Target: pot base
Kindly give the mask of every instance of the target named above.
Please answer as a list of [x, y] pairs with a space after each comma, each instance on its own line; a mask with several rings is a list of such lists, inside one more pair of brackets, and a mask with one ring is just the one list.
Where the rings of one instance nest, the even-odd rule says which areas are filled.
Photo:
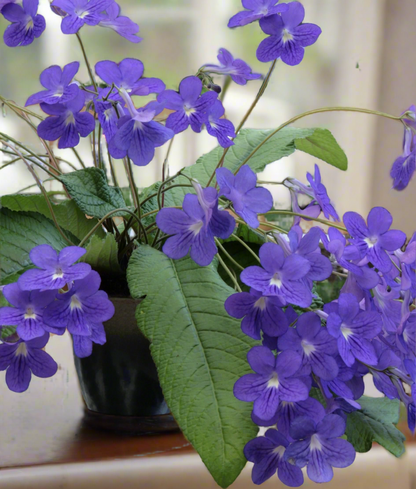
[[93, 428], [102, 430], [120, 432], [125, 434], [136, 435], [155, 433], [180, 431], [180, 430], [173, 416], [169, 414], [149, 416], [132, 416], [114, 415], [99, 413], [85, 408], [84, 413], [84, 420], [87, 425]]

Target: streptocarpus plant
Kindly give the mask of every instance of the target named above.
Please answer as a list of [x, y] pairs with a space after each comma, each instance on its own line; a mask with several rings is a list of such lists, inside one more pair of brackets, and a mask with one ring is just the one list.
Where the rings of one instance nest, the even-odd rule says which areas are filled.
[[[150, 341], [164, 396], [177, 422], [221, 487], [229, 486], [249, 459], [254, 465], [252, 479], [258, 485], [276, 474], [289, 487], [303, 484], [303, 466], [314, 482], [329, 482], [334, 468], [352, 465], [356, 452], [368, 452], [374, 440], [398, 457], [404, 452], [403, 436], [396, 428], [400, 402], [406, 406], [409, 428], [415, 431], [416, 377], [415, 355], [416, 239], [392, 228], [392, 215], [383, 207], [372, 208], [366, 220], [354, 211], [345, 213], [342, 222], [328, 195], [317, 165], [307, 184], [290, 177], [279, 183], [291, 192], [291, 208], [275, 208], [270, 191], [258, 185], [256, 173], [299, 148], [346, 171], [347, 158], [328, 130], [295, 128], [291, 124], [311, 114], [336, 110], [369, 113], [401, 122], [405, 131], [403, 153], [392, 166], [393, 188], [404, 190], [415, 171], [416, 119], [414, 105], [399, 116], [351, 107], [322, 108], [300, 114], [270, 130], [245, 130], [245, 123], [265, 90], [278, 60], [292, 66], [301, 63], [307, 47], [315, 43], [322, 32], [317, 25], [304, 23], [305, 12], [301, 2], [282, 3], [277, 0], [243, 0], [244, 10], [230, 18], [229, 27], [236, 28], [257, 21], [266, 36], [257, 49], [258, 60], [271, 63], [267, 75], [254, 74], [246, 63], [221, 47], [217, 65], [207, 63], [178, 83], [178, 90], [167, 89], [161, 79], [144, 77], [144, 65], [139, 59], [101, 60], [92, 69], [79, 33], [84, 25], [108, 27], [132, 42], [139, 43], [138, 26], [122, 14], [115, 0], [53, 0], [51, 10], [62, 18], [62, 33], [77, 36], [90, 79], [76, 80], [79, 62], [45, 68], [39, 77], [43, 89], [28, 98], [24, 108], [1, 96], [2, 105], [35, 130], [45, 152], [38, 152], [0, 132], [0, 148], [8, 165], [23, 160], [40, 192], [1, 196], [0, 216], [1, 274], [2, 290], [0, 364], [10, 389], [18, 393], [27, 389], [32, 375], [45, 378], [55, 374], [57, 365], [44, 350], [50, 334], [72, 334], [75, 354], [84, 358], [106, 341], [103, 323], [115, 313], [107, 293], [120, 292], [142, 300], [137, 310], [138, 326]], [[37, 12], [38, 0], [0, 1], [1, 14], [10, 23], [4, 34], [6, 46], [27, 46], [43, 33], [45, 21]], [[203, 129], [218, 140], [218, 147], [175, 175], [168, 175], [167, 164], [174, 135], [189, 129], [199, 134]], [[231, 81], [242, 85], [262, 77], [262, 84], [252, 105], [237, 128], [225, 115], [225, 90]], [[161, 181], [141, 190], [134, 182], [132, 164], [145, 167], [153, 160], [155, 149], [169, 142]], [[92, 160], [84, 163], [75, 149], [81, 139], [90, 136]], [[364, 375], [371, 375], [383, 398], [374, 399], [364, 396]], [[123, 164], [129, 181], [129, 189], [118, 188], [115, 167]], [[41, 177], [45, 174], [62, 187], [61, 193], [47, 191]], [[136, 108], [137, 96], [155, 95], [153, 101]], [[54, 144], [70, 153], [66, 160], [54, 154]], [[27, 108], [38, 103], [45, 117]], [[63, 172], [63, 163], [69, 163], [74, 171]], [[257, 438], [258, 426], [269, 428]]]

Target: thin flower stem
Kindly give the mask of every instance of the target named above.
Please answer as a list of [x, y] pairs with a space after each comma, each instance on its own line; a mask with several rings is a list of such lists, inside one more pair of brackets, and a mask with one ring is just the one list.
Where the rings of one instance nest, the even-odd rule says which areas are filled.
[[133, 218], [137, 220], [139, 226], [143, 227], [142, 223], [134, 213], [134, 212], [129, 209], [125, 208], [121, 208], [108, 212], [103, 218], [98, 221], [96, 225], [92, 228], [88, 234], [83, 238], [78, 246], [82, 247], [96, 231], [105, 221], [113, 215], [117, 213], [123, 212], [130, 214]]
[[232, 234], [232, 237], [242, 244], [252, 255], [260, 264], [260, 260], [256, 253], [241, 239], [235, 234]]
[[224, 84], [222, 88], [221, 92], [219, 96], [219, 100], [223, 103], [225, 98], [225, 96], [228, 90], [231, 85], [232, 81], [231, 76], [227, 75], [225, 78]]
[[75, 148], [71, 148], [72, 151], [81, 165], [83, 167], [81, 168], [86, 168], [85, 164], [84, 163], [79, 154]]
[[95, 167], [100, 168], [100, 162], [97, 158], [96, 145], [96, 113], [95, 110], [93, 115], [94, 119], [94, 129], [92, 132], [92, 153], [94, 165]]
[[155, 247], [164, 240], [169, 238], [175, 235], [165, 235], [163, 236], [156, 242], [151, 246]]
[[[265, 216], [274, 214], [279, 215], [284, 215], [297, 216], [307, 220], [314, 221], [333, 227], [345, 232], [348, 230], [344, 227], [327, 220], [318, 218], [314, 218], [307, 215], [294, 212], [286, 210], [277, 210], [275, 211], [270, 211], [264, 214], [260, 214]], [[268, 221], [264, 224], [269, 225]]]
[[80, 90], [81, 89], [86, 92], [94, 95], [98, 95], [98, 92], [97, 91], [93, 91], [88, 89], [84, 86], [80, 86]]
[[225, 263], [219, 254], [218, 252], [217, 255], [216, 255], [219, 261], [219, 262], [223, 268], [229, 276], [235, 286], [235, 288], [238, 292], [242, 292], [237, 280]]
[[244, 266], [243, 268], [236, 260], [235, 261], [232, 257], [227, 251], [225, 248], [217, 238], [215, 238], [215, 241], [217, 245], [221, 250], [234, 265], [242, 271], [244, 270]]
[[101, 143], [102, 133], [102, 127], [100, 123], [99, 124], [97, 141], [98, 139], [98, 162], [99, 168], [103, 168], [102, 155], [102, 147]]
[[348, 278], [348, 274], [340, 273], [341, 272], [332, 271], [332, 274], [338, 276], [342, 278]]
[[399, 116], [394, 116], [386, 113], [375, 111], [368, 109], [364, 109], [353, 107], [326, 107], [324, 108], [316, 109], [302, 113], [290, 119], [281, 125], [261, 142], [245, 159], [239, 166], [234, 173], [235, 174], [239, 171], [242, 166], [246, 164], [257, 151], [270, 139], [281, 130], [287, 126], [305, 117], [319, 113], [334, 112], [355, 112], [369, 114], [378, 116], [386, 118], [397, 121], [401, 121], [405, 115]]
[[[0, 140], [5, 141], [10, 141], [14, 144], [23, 149], [33, 157], [38, 159], [41, 163], [47, 166], [51, 171], [55, 171], [61, 173], [59, 174], [63, 173], [60, 170], [46, 162], [42, 160], [42, 158], [25, 146], [21, 143], [10, 136], [0, 132]], [[10, 147], [12, 146], [7, 146]]]
[[268, 72], [261, 85], [256, 97], [253, 102], [249, 109], [243, 118], [236, 130], [236, 134], [238, 134], [253, 111], [266, 89], [270, 80], [272, 74], [276, 66], [277, 60], [274, 60], [271, 65]]
[[0, 101], [5, 105], [12, 109], [12, 110], [15, 109], [25, 113], [40, 120], [44, 120], [44, 117], [43, 117], [38, 114], [23, 107], [21, 107], [13, 102], [7, 99], [6, 99], [0, 95]]
[[[174, 137], [173, 136], [169, 143], [167, 151], [162, 167], [162, 183], [161, 187], [163, 187], [163, 183], [165, 182], [166, 174], [167, 167], [168, 161], [173, 143], [174, 139]], [[162, 196], [162, 208], [164, 205], [164, 193]]]
[[[18, 154], [25, 164], [35, 180], [45, 199], [53, 221], [58, 231], [67, 243], [71, 246], [76, 246], [65, 234], [59, 224], [56, 217], [53, 207], [46, 190], [42, 184], [41, 180], [39, 179], [31, 165], [19, 151], [15, 149], [16, 153]], [[2, 142], [7, 146], [12, 147], [8, 143]]]
[[[272, 74], [276, 65], [277, 60], [274, 60], [270, 67], [268, 73], [263, 81], [261, 86], [253, 102], [237, 128], [235, 132], [237, 136], [239, 132], [243, 127], [245, 123], [253, 111], [266, 89]], [[216, 169], [222, 167], [227, 153], [230, 147], [230, 146], [224, 149], [223, 154], [219, 162], [211, 176], [206, 186], [208, 187], [214, 178]]]
[[109, 164], [114, 186], [119, 187], [118, 181], [116, 175], [115, 169], [113, 163], [112, 158], [107, 148], [107, 153]]
[[88, 59], [83, 43], [80, 36], [79, 31], [78, 33], [77, 31], [76, 36], [79, 42], [83, 55], [91, 81], [94, 87], [95, 92], [98, 93], [97, 85], [93, 75], [93, 73], [90, 65]]
[[[32, 163], [37, 166], [43, 171], [44, 171], [56, 180], [58, 180], [56, 175], [48, 170], [42, 166], [39, 162], [35, 161], [31, 158], [26, 155], [26, 159], [30, 161]], [[16, 155], [17, 154], [16, 152], [12, 152], [6, 151], [1, 148], [0, 147], [0, 151], [4, 152], [4, 153]], [[6, 166], [8, 165], [6, 163], [4, 166], [0, 168], [0, 170]], [[21, 160], [20, 156], [17, 160]]]
[[135, 209], [137, 210], [139, 206], [139, 201], [138, 192], [134, 182], [131, 164], [130, 158], [126, 157], [123, 160], [125, 168], [126, 173], [128, 178], [133, 201]]

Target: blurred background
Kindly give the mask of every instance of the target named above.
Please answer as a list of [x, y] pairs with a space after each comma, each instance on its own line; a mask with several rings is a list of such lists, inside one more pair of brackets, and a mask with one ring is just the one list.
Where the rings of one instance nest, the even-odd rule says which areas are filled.
[[[324, 106], [354, 106], [375, 109], [397, 115], [415, 102], [416, 72], [415, 30], [416, 4], [413, 0], [302, 0], [306, 10], [306, 22], [318, 23], [324, 31], [317, 43], [307, 49], [304, 61], [296, 68], [279, 62], [266, 92], [245, 127], [266, 128], [276, 127], [289, 118], [304, 111]], [[136, 57], [144, 62], [146, 76], [163, 78], [168, 88], [176, 89], [182, 78], [195, 73], [204, 63], [215, 63], [218, 49], [224, 47], [250, 64], [254, 72], [267, 73], [269, 65], [258, 62], [255, 56], [256, 47], [264, 37], [257, 23], [233, 30], [227, 28], [228, 19], [242, 7], [239, 0], [121, 0], [122, 12], [139, 24], [142, 42], [134, 45], [106, 28], [86, 26], [81, 30], [91, 64], [103, 59], [119, 61], [126, 57]], [[401, 123], [368, 115], [345, 113], [325, 113], [302, 120], [297, 125], [306, 127], [321, 126], [331, 130], [349, 158], [349, 171], [342, 172], [320, 162], [324, 181], [340, 214], [350, 209], [365, 214], [375, 205], [385, 206], [394, 214], [394, 225], [410, 234], [416, 229], [416, 223], [411, 209], [416, 205], [415, 181], [405, 192], [392, 191], [389, 173], [392, 162], [401, 153], [402, 129]], [[60, 30], [61, 18], [51, 12], [48, 0], [40, 0], [40, 13], [46, 17], [47, 29], [30, 47], [9, 48], [0, 42], [0, 94], [20, 104], [24, 104], [29, 95], [41, 89], [38, 79], [42, 70], [53, 64], [63, 65], [82, 58], [76, 37], [63, 35]], [[193, 164], [199, 156], [215, 146], [217, 141], [204, 133], [197, 135], [189, 130], [175, 138], [169, 163], [171, 174], [184, 166]], [[298, 153], [269, 166], [261, 179], [278, 180], [289, 175], [305, 180], [305, 171], [312, 171], [316, 160], [307, 154]], [[227, 116], [237, 125], [254, 98], [261, 81], [252, 81], [246, 86], [232, 85], [225, 100]], [[22, 164], [17, 164], [0, 171], [0, 194], [12, 193], [32, 183], [30, 175]], [[6, 118], [0, 117], [0, 130], [41, 149], [31, 130], [10, 113]], [[141, 188], [161, 179], [161, 164], [167, 149], [166, 145], [157, 150], [156, 159], [145, 168], [135, 168], [136, 181]], [[277, 203], [288, 204], [288, 194], [275, 186], [272, 190]], [[91, 164], [88, 140], [84, 140], [79, 149], [87, 164]], [[86, 70], [83, 66], [77, 77], [87, 80]], [[1, 36], [8, 23], [0, 19]], [[135, 98], [136, 106], [144, 105], [147, 100]], [[123, 171], [120, 163], [118, 174], [123, 185]], [[67, 150], [65, 157], [71, 160], [71, 152]]]

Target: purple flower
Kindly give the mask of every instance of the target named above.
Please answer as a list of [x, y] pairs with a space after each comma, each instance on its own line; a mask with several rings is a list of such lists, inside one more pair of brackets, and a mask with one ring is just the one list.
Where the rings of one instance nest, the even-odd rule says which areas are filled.
[[43, 103], [40, 104], [41, 109], [50, 116], [40, 123], [37, 128], [38, 136], [45, 140], [52, 141], [59, 139], [58, 145], [58, 149], [71, 148], [79, 145], [80, 137], [86, 137], [95, 129], [95, 119], [91, 114], [85, 111], [81, 112], [84, 106], [85, 100], [85, 96], [83, 92], [79, 91], [77, 96], [73, 99], [63, 104], [55, 104], [51, 105]]
[[40, 269], [32, 269], [27, 271], [19, 277], [18, 284], [22, 290], [46, 290], [59, 289], [70, 283], [74, 280], [78, 280], [87, 276], [91, 271], [90, 265], [83, 263], [73, 264], [77, 261], [86, 253], [85, 249], [80, 247], [72, 246], [63, 249], [59, 254], [50, 246], [45, 244], [33, 248], [30, 253], [30, 259]]
[[11, 22], [4, 32], [4, 41], [7, 46], [12, 47], [29, 45], [42, 34], [46, 27], [45, 18], [41, 15], [37, 15], [39, 0], [23, 0], [22, 6], [10, 1], [2, 5], [0, 1], [0, 9], [5, 19]]
[[221, 102], [218, 99], [210, 108], [207, 114], [208, 117], [205, 123], [206, 123], [207, 132], [212, 136], [216, 137], [220, 145], [225, 148], [234, 145], [234, 142], [228, 138], [235, 138], [236, 136], [234, 127], [231, 121], [223, 118], [225, 110]]
[[[110, 319], [114, 314], [114, 306], [104, 291], [99, 290], [101, 280], [99, 274], [92, 270], [89, 275], [79, 280], [75, 280], [72, 286], [68, 292], [62, 294], [58, 294], [57, 299], [46, 308], [44, 312], [44, 318], [45, 328], [50, 332], [61, 335], [67, 329], [74, 337], [79, 336], [84, 336], [88, 338], [92, 341], [96, 337], [101, 337], [104, 333], [102, 323]], [[75, 350], [77, 353], [77, 344], [74, 343]]]
[[98, 119], [102, 127], [102, 129], [108, 144], [116, 133], [118, 129], [118, 121], [122, 116], [126, 115], [124, 110], [121, 104], [117, 104], [117, 108], [115, 108], [113, 103], [108, 101], [95, 100], [94, 103], [95, 110], [96, 110]]
[[363, 375], [368, 374], [368, 369], [356, 361], [351, 367], [347, 366], [340, 356], [338, 354], [335, 358], [338, 368], [337, 376], [333, 379], [328, 381], [321, 379], [319, 380], [323, 392], [327, 399], [332, 398], [333, 393], [346, 401], [351, 405], [355, 405], [354, 400], [360, 398], [364, 392], [364, 384], [362, 380]]
[[49, 354], [42, 350], [49, 340], [49, 333], [44, 333], [44, 335], [28, 341], [19, 340], [15, 343], [6, 343], [0, 344], [0, 371], [6, 370], [6, 384], [11, 391], [20, 393], [26, 391], [30, 383], [32, 374], [41, 378], [47, 378], [52, 376], [56, 373], [58, 368], [56, 363]]
[[402, 364], [401, 359], [388, 347], [384, 344], [378, 341], [373, 342], [378, 358], [378, 362], [374, 369], [370, 369], [375, 387], [387, 397], [392, 399], [400, 398], [397, 389], [392, 382], [391, 377], [385, 372], [390, 368], [400, 368]]
[[381, 314], [383, 323], [383, 328], [385, 332], [391, 334], [396, 332], [401, 320], [401, 303], [396, 299], [400, 299], [400, 293], [394, 289], [389, 290], [383, 278], [383, 284], [378, 285], [372, 289], [373, 293], [373, 303], [375, 308]]
[[289, 242], [289, 252], [304, 257], [310, 264], [310, 269], [305, 278], [311, 281], [321, 281], [326, 279], [332, 274], [332, 265], [328, 258], [322, 255], [319, 246], [321, 235], [320, 229], [316, 227], [311, 228], [304, 236], [300, 226], [293, 226], [288, 234]]
[[300, 468], [288, 462], [284, 459], [284, 455], [289, 443], [285, 436], [274, 429], [268, 429], [264, 436], [258, 437], [248, 442], [244, 449], [244, 454], [248, 461], [253, 462], [252, 479], [255, 484], [261, 484], [273, 476], [276, 472], [281, 482], [290, 487], [298, 487], [302, 485], [304, 481], [303, 473]]
[[[142, 78], [144, 70], [144, 65], [139, 59], [127, 58], [118, 63], [106, 60], [96, 63], [95, 68], [96, 74], [106, 83], [111, 86], [113, 84], [120, 89], [124, 89], [130, 96], [136, 95], [141, 96], [146, 96], [152, 93], [160, 93], [165, 89], [165, 85], [160, 79], [154, 78]], [[111, 99], [123, 102], [123, 98], [115, 88], [111, 94]], [[103, 89], [101, 95], [108, 96], [109, 89]]]
[[97, 323], [90, 321], [89, 325], [91, 329], [91, 335], [73, 335], [73, 342], [74, 352], [77, 357], [82, 358], [86, 358], [92, 354], [93, 344], [94, 343], [102, 345], [106, 343], [106, 337], [105, 330], [102, 323]]
[[209, 208], [197, 195], [189, 194], [185, 195], [182, 210], [173, 208], [162, 208], [156, 216], [156, 225], [165, 233], [172, 236], [168, 238], [163, 247], [163, 252], [172, 259], [179, 259], [185, 257], [189, 251], [192, 259], [201, 266], [206, 266], [210, 264], [218, 250], [213, 237], [217, 236], [222, 239], [228, 238], [234, 230], [235, 220], [227, 211], [218, 211], [218, 195], [214, 188], [210, 187], [202, 190], [205, 201], [210, 202]]
[[314, 178], [308, 171], [307, 178], [310, 184], [312, 191], [312, 197], [320, 207], [326, 218], [328, 219], [332, 217], [337, 221], [339, 221], [339, 217], [328, 196], [325, 186], [321, 182], [321, 178], [320, 171], [318, 165], [315, 165], [315, 171]]
[[75, 62], [68, 64], [62, 69], [56, 65], [51, 66], [43, 71], [40, 76], [40, 83], [47, 89], [36, 93], [29, 97], [25, 105], [26, 106], [37, 104], [42, 102], [48, 104], [64, 103], [74, 99], [78, 95], [79, 91], [78, 85], [74, 83], [71, 83], [79, 68], [79, 62]]
[[397, 158], [394, 162], [390, 172], [390, 175], [393, 180], [393, 188], [400, 191], [405, 189], [408, 185], [416, 169], [416, 136], [411, 128], [406, 128], [405, 131], [403, 146], [403, 154]]
[[347, 241], [344, 235], [337, 229], [330, 227], [327, 236], [321, 229], [321, 238], [325, 248], [329, 252], [333, 254], [338, 264], [343, 268], [350, 271], [359, 276], [362, 276], [364, 272], [361, 267], [350, 262], [354, 260], [359, 261], [361, 258], [361, 254], [357, 247], [353, 245], [347, 246]]
[[110, 28], [116, 32], [121, 36], [134, 43], [138, 43], [143, 39], [136, 35], [139, 31], [139, 26], [135, 23], [129, 18], [125, 16], [120, 16], [120, 6], [115, 2], [106, 8], [106, 14], [103, 14], [99, 23], [99, 26]]
[[257, 217], [257, 213], [264, 213], [269, 211], [273, 206], [273, 198], [271, 194], [267, 189], [260, 187], [256, 187], [257, 181], [257, 176], [248, 165], [243, 165], [236, 176], [228, 168], [220, 168], [216, 170], [217, 181], [220, 188], [219, 193], [232, 201], [235, 212], [252, 228], [258, 228], [260, 224]]
[[290, 427], [296, 417], [304, 416], [312, 418], [315, 422], [319, 422], [325, 415], [325, 410], [320, 402], [313, 398], [310, 397], [304, 401], [294, 402], [281, 402], [274, 417], [268, 421], [260, 419], [253, 415], [251, 416], [254, 423], [260, 426], [265, 427], [276, 425], [279, 431], [288, 438], [290, 438]]
[[308, 375], [312, 372], [319, 377], [328, 381], [334, 379], [338, 374], [338, 367], [333, 355], [337, 352], [337, 345], [335, 340], [331, 337], [326, 329], [321, 326], [320, 318], [314, 312], [308, 312], [301, 315], [298, 319], [296, 325], [296, 329], [291, 328], [282, 336], [278, 340], [278, 348], [283, 351], [290, 350], [298, 352], [302, 357], [302, 375]]
[[253, 410], [253, 414], [258, 417], [267, 421], [274, 416], [281, 401], [292, 402], [302, 401], [308, 399], [309, 389], [299, 378], [294, 378], [294, 374], [298, 372], [302, 362], [300, 355], [292, 351], [284, 351], [275, 358], [274, 354], [266, 347], [262, 346], [255, 346], [249, 352], [247, 356], [248, 361], [255, 374], [247, 374], [242, 377], [235, 383], [234, 390], [234, 394], [236, 398], [242, 401], [250, 402], [254, 401]]
[[251, 289], [250, 293], [244, 292], [233, 294], [225, 301], [225, 308], [228, 314], [233, 317], [239, 319], [244, 318], [241, 324], [242, 331], [247, 335], [254, 339], [261, 340], [260, 330], [272, 337], [279, 337], [287, 331], [289, 324], [284, 312], [281, 307], [285, 304], [277, 297], [273, 296], [263, 296], [261, 292]]
[[239, 12], [230, 19], [228, 25], [229, 28], [233, 28], [243, 26], [271, 15], [281, 13], [288, 10], [287, 4], [276, 5], [279, 0], [242, 0], [242, 4], [246, 11]]
[[392, 265], [388, 252], [393, 252], [399, 249], [406, 241], [406, 235], [402, 231], [396, 230], [389, 230], [392, 223], [393, 219], [389, 211], [381, 207], [374, 207], [370, 212], [367, 218], [367, 225], [361, 216], [355, 212], [349, 212], [345, 213], [343, 219], [346, 227], [350, 235], [353, 239], [352, 242], [371, 263], [382, 272], [387, 272], [391, 269]]
[[307, 307], [311, 304], [312, 298], [311, 290], [302, 279], [306, 276], [310, 269], [310, 263], [304, 258], [298, 255], [293, 254], [285, 258], [283, 250], [281, 247], [273, 243], [266, 243], [261, 247], [259, 252], [262, 268], [257, 266], [251, 266], [247, 268], [241, 273], [240, 277], [243, 283], [260, 291], [265, 295], [279, 296], [288, 302], [303, 307]]
[[45, 331], [43, 321], [43, 309], [55, 299], [56, 291], [22, 291], [17, 282], [5, 286], [3, 290], [4, 297], [13, 307], [4, 307], [0, 308], [0, 326], [17, 326], [16, 332], [22, 340], [27, 341], [44, 335]]
[[314, 24], [304, 24], [305, 11], [303, 5], [298, 2], [293, 2], [288, 4], [288, 10], [280, 15], [275, 15], [269, 16], [260, 20], [260, 26], [263, 31], [270, 36], [262, 41], [257, 50], [257, 58], [262, 62], [266, 62], [275, 60], [279, 58], [285, 63], [291, 66], [298, 65], [302, 60], [304, 56], [304, 48], [315, 43], [322, 32], [320, 28]]
[[144, 107], [136, 109], [130, 97], [125, 89], [121, 89], [121, 94], [127, 105], [128, 113], [119, 119], [117, 132], [108, 144], [108, 148], [110, 155], [117, 159], [121, 159], [128, 155], [136, 166], [145, 166], [151, 162], [155, 153], [155, 148], [161, 146], [174, 136], [174, 132], [152, 119], [163, 110], [163, 106], [155, 101], [151, 102]]
[[338, 415], [331, 414], [326, 416], [318, 423], [307, 417], [300, 417], [294, 420], [290, 430], [291, 437], [296, 440], [286, 449], [285, 456], [285, 460], [294, 460], [299, 468], [307, 465], [307, 473], [310, 479], [317, 483], [329, 482], [333, 477], [333, 467], [342, 468], [348, 467], [354, 462], [356, 454], [352, 445], [347, 441], [340, 438], [345, 433], [346, 425], [344, 420]]
[[175, 134], [179, 133], [185, 130], [191, 125], [192, 130], [197, 133], [201, 132], [202, 125], [208, 120], [207, 112], [214, 104], [217, 99], [218, 94], [213, 91], [209, 91], [201, 95], [202, 87], [203, 89], [202, 81], [198, 78], [194, 76], [190, 76], [183, 79], [179, 86], [179, 93], [173, 90], [164, 90], [158, 97], [158, 101], [164, 104], [165, 108], [176, 111], [169, 115], [166, 121], [166, 127], [172, 129]]
[[14, 3], [17, 1], [15, 0], [0, 0], [0, 13], [1, 11], [5, 5]]
[[50, 6], [60, 9], [67, 14], [63, 19], [61, 25], [61, 29], [64, 34], [76, 34], [84, 24], [95, 26], [99, 24], [103, 17], [101, 13], [111, 6], [114, 2], [114, 0], [54, 0]]
[[364, 311], [360, 310], [358, 301], [354, 295], [350, 294], [341, 294], [337, 303], [333, 302], [324, 306], [324, 311], [329, 314], [327, 320], [327, 326], [329, 334], [337, 339], [339, 352], [341, 357], [347, 366], [352, 366], [356, 359], [368, 365], [376, 365], [378, 360], [374, 347], [371, 342], [381, 331], [382, 327], [381, 315], [375, 311]]
[[220, 66], [212, 64], [208, 64], [204, 66], [206, 72], [217, 74], [229, 75], [234, 82], [240, 85], [246, 85], [248, 80], [253, 80], [261, 78], [263, 76], [257, 73], [253, 73], [249, 65], [240, 59], [234, 59], [231, 53], [225, 49], [221, 48], [217, 57], [220, 64]]

